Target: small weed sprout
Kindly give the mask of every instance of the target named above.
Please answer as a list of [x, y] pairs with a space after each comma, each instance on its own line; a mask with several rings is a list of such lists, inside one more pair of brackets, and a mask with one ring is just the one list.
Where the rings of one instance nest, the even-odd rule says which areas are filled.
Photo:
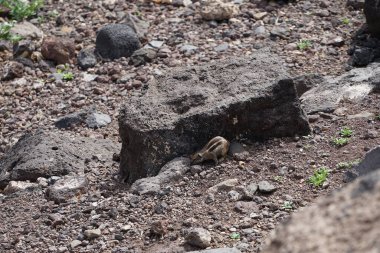
[[63, 72], [62, 79], [66, 81], [70, 81], [74, 79], [74, 74], [71, 72], [65, 72], [64, 74]]
[[321, 167], [321, 168], [314, 172], [314, 173], [309, 179], [309, 183], [316, 187], [320, 187], [327, 179], [329, 172], [327, 167]]
[[340, 136], [346, 138], [351, 137], [353, 135], [353, 131], [348, 127], [343, 127], [340, 131]]
[[284, 201], [283, 208], [283, 209], [288, 210], [294, 209], [293, 208], [293, 202], [291, 201]]
[[302, 51], [307, 49], [311, 47], [311, 45], [312, 45], [310, 40], [300, 40], [300, 41], [297, 45], [299, 50], [301, 50]]
[[231, 234], [230, 233], [230, 238], [236, 240], [240, 239], [240, 234], [235, 232]]
[[345, 25], [349, 25], [350, 23], [350, 19], [346, 17], [342, 19], [342, 23]]
[[62, 80], [66, 81], [70, 81], [74, 79], [74, 75], [73, 73], [69, 71], [69, 67], [66, 63], [64, 66], [60, 65], [56, 70], [57, 73], [62, 75]]
[[335, 146], [340, 147], [342, 147], [348, 144], [349, 140], [349, 138], [345, 138], [343, 137], [341, 138], [336, 138], [332, 140], [332, 142]]

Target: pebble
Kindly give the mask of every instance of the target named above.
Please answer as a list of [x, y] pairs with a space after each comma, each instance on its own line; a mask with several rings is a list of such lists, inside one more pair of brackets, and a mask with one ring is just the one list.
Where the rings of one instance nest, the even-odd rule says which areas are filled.
[[275, 191], [276, 191], [277, 188], [273, 185], [267, 181], [260, 181], [258, 184], [258, 190], [263, 193], [271, 193]]

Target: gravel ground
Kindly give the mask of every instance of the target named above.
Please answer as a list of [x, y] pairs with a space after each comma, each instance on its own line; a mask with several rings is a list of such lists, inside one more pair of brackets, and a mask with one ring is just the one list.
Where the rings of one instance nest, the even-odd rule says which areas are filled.
[[[243, 163], [230, 158], [216, 167], [210, 164], [202, 165], [202, 173], [188, 173], [183, 180], [167, 187], [163, 194], [155, 197], [132, 195], [113, 178], [119, 167], [116, 161], [112, 167], [106, 167], [99, 163], [93, 164], [87, 175], [90, 182], [88, 193], [77, 197], [76, 201], [59, 205], [46, 201], [43, 190], [15, 194], [1, 199], [0, 252], [181, 252], [186, 228], [191, 227], [202, 227], [209, 230], [213, 239], [210, 247], [235, 246], [245, 252], [258, 252], [268, 233], [291, 213], [313, 202], [316, 198], [342, 186], [344, 169], [338, 169], [336, 164], [361, 159], [367, 150], [379, 144], [377, 134], [380, 124], [373, 117], [349, 119], [345, 116], [367, 111], [379, 115], [379, 95], [373, 94], [361, 103], [343, 103], [340, 108], [346, 108], [345, 115], [322, 114], [312, 125], [314, 132], [311, 136], [286, 139], [276, 139], [261, 143], [243, 142], [249, 154]], [[39, 15], [45, 17], [43, 21], [31, 20], [47, 35], [58, 35], [75, 39], [77, 50], [94, 44], [97, 30], [105, 24], [121, 21], [123, 13], [128, 11], [139, 15], [151, 23], [146, 41], [159, 40], [165, 41], [161, 56], [145, 66], [135, 67], [128, 64], [129, 60], [124, 58], [110, 62], [100, 62], [86, 72], [73, 65], [69, 66], [75, 77], [73, 81], [63, 82], [48, 82], [48, 77], [52, 73], [38, 68], [26, 68], [23, 78], [0, 83], [0, 158], [24, 133], [38, 129], [54, 129], [55, 120], [64, 115], [95, 105], [98, 110], [111, 116], [113, 122], [106, 127], [94, 130], [81, 126], [68, 130], [74, 135], [108, 138], [118, 142], [118, 110], [122, 103], [128, 103], [128, 97], [139, 92], [132, 84], [146, 84], [158, 71], [169, 71], [172, 66], [197, 64], [235, 56], [249, 55], [261, 47], [268, 47], [285, 59], [290, 71], [294, 75], [317, 72], [326, 75], [335, 75], [346, 70], [348, 57], [347, 52], [352, 36], [364, 22], [362, 11], [346, 8], [346, 1], [298, 1], [284, 4], [262, 1], [241, 1], [239, 15], [227, 22], [216, 23], [203, 21], [198, 14], [199, 3], [186, 8], [135, 1], [116, 1], [115, 5], [108, 5], [101, 1], [84, 2], [77, 0], [62, 1], [47, 1]], [[219, 192], [213, 197], [206, 193], [208, 188], [230, 178], [236, 178], [239, 185], [246, 185], [266, 179], [278, 189], [272, 194], [258, 194], [253, 201], [244, 203], [234, 200], [233, 193]], [[314, 171], [323, 166], [329, 167], [330, 172], [328, 182], [324, 187], [314, 188], [307, 181]], [[344, 125], [355, 131], [348, 144], [340, 149], [330, 144]], [[150, 235], [151, 223], [160, 221], [167, 231], [161, 235]], [[102, 234], [93, 240], [84, 237], [84, 230], [99, 228]], [[199, 50], [190, 54], [182, 53], [179, 48], [186, 44], [197, 46]], [[305, 50], [299, 50], [297, 44], [301, 40], [310, 40], [311, 46]], [[10, 59], [11, 53], [0, 52], [0, 64], [5, 65]], [[279, 26], [284, 27], [279, 36], [270, 36], [270, 31]], [[65, 23], [61, 26], [56, 25], [54, 10]], [[255, 20], [254, 13], [268, 12], [262, 20]], [[133, 78], [126, 83], [117, 82], [124, 76], [132, 74]], [[215, 47], [228, 43], [228, 50], [216, 52]], [[255, 34], [256, 28], [262, 26], [268, 31], [259, 35]], [[98, 75], [94, 81], [85, 81], [89, 74]], [[230, 235], [235, 232], [240, 234], [240, 239], [231, 239]], [[36, 40], [35, 45], [39, 48], [40, 42]]]

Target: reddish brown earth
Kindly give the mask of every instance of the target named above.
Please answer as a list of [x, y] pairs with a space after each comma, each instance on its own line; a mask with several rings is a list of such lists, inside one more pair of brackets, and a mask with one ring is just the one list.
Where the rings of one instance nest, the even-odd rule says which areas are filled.
[[[352, 115], [367, 111], [379, 116], [379, 94], [373, 94], [360, 103], [342, 103], [341, 107], [347, 108], [345, 115], [323, 114], [312, 125], [314, 132], [311, 136], [270, 140], [265, 142], [247, 142], [241, 140], [250, 154], [243, 164], [229, 158], [217, 167], [210, 164], [202, 165], [202, 173], [186, 174], [182, 181], [167, 186], [167, 194], [160, 196], [138, 196], [128, 193], [126, 186], [119, 184], [114, 177], [118, 170], [117, 162], [111, 167], [104, 167], [101, 162], [91, 162], [87, 175], [90, 185], [87, 193], [78, 197], [78, 202], [57, 205], [44, 199], [44, 190], [16, 194], [8, 196], [0, 195], [0, 252], [69, 252], [72, 241], [78, 239], [83, 242], [71, 252], [181, 252], [185, 229], [189, 227], [202, 227], [209, 230], [213, 239], [210, 247], [236, 246], [244, 252], [258, 252], [268, 233], [291, 213], [304, 206], [310, 205], [315, 199], [343, 186], [343, 174], [345, 169], [337, 169], [337, 163], [361, 159], [368, 150], [379, 144], [379, 138], [364, 138], [370, 130], [378, 133], [380, 124], [374, 116], [369, 118], [347, 119], [346, 115]], [[169, 71], [172, 66], [197, 64], [225, 58], [235, 55], [249, 55], [261, 46], [268, 46], [285, 59], [292, 74], [319, 73], [326, 75], [335, 75], [344, 71], [348, 58], [347, 52], [352, 36], [364, 22], [362, 11], [352, 10], [345, 5], [346, 1], [298, 1], [287, 4], [263, 4], [258, 1], [242, 1], [240, 14], [228, 22], [219, 23], [215, 28], [199, 18], [197, 3], [193, 8], [178, 7], [148, 3], [118, 1], [114, 8], [110, 10], [103, 6], [101, 1], [47, 1], [40, 14], [46, 17], [44, 22], [35, 24], [47, 35], [60, 35], [75, 39], [78, 49], [94, 44], [96, 31], [105, 24], [115, 21], [116, 12], [133, 11], [151, 23], [147, 40], [164, 40], [168, 58], [158, 58], [152, 63], [139, 67], [128, 66], [128, 59], [121, 59], [111, 62], [100, 62], [87, 73], [100, 75], [97, 81], [85, 82], [82, 76], [83, 72], [74, 65], [69, 66], [75, 76], [75, 80], [56, 84], [46, 81], [50, 72], [30, 68], [23, 73], [27, 84], [17, 84], [15, 80], [0, 82], [0, 156], [5, 152], [26, 132], [38, 129], [54, 129], [54, 122], [59, 117], [95, 104], [101, 112], [109, 114], [113, 121], [106, 127], [94, 130], [79, 126], [69, 131], [74, 135], [118, 140], [118, 110], [132, 92], [129, 87], [137, 80], [145, 83], [152, 77], [154, 70]], [[236, 178], [240, 186], [266, 179], [278, 188], [274, 193], [266, 195], [260, 194], [252, 201], [242, 203], [253, 209], [243, 213], [236, 210], [237, 202], [230, 199], [227, 192], [216, 193], [214, 202], [205, 203], [207, 189], [227, 179]], [[275, 20], [285, 25], [291, 31], [289, 37], [273, 40], [267, 35], [260, 39], [253, 34], [254, 27], [262, 22], [269, 31]], [[327, 188], [318, 188], [311, 186], [308, 180], [315, 170], [323, 166], [328, 167], [330, 171]], [[344, 125], [355, 131], [346, 146], [338, 148], [331, 144], [331, 140], [339, 135], [339, 131]], [[178, 47], [170, 42], [176, 34], [182, 34], [181, 43], [199, 46], [199, 52], [189, 56], [180, 53]], [[168, 232], [162, 236], [153, 236], [149, 234], [151, 223], [158, 220], [166, 221]], [[101, 228], [102, 235], [94, 240], [83, 240], [83, 230]], [[293, 46], [301, 39], [309, 39], [312, 43], [311, 48], [303, 51]], [[53, 9], [65, 18], [64, 26], [56, 26], [55, 18], [48, 18]], [[136, 73], [135, 78], [126, 84], [118, 84], [115, 80], [128, 73]], [[344, 45], [339, 47], [323, 43], [338, 36], [343, 37]], [[249, 13], [268, 11], [268, 15], [261, 21], [254, 20]], [[229, 43], [229, 50], [216, 53], [213, 48], [224, 42]], [[0, 52], [0, 63], [3, 67], [10, 59], [10, 53]], [[231, 239], [230, 235], [235, 231], [240, 234], [240, 239]], [[236, 35], [223, 38], [222, 34], [228, 30]], [[328, 17], [321, 17], [320, 10], [329, 10]], [[284, 201], [293, 202], [290, 209], [285, 208]], [[36, 88], [32, 85], [42, 81], [43, 86]], [[349, 25], [342, 22], [343, 18], [350, 20]]]

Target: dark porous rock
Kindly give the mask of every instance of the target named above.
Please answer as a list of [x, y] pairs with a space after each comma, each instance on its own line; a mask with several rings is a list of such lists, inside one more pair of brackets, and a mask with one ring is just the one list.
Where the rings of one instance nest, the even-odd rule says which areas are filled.
[[82, 49], [78, 54], [77, 59], [78, 64], [81, 68], [85, 70], [89, 68], [93, 67], [96, 65], [97, 61], [94, 50], [96, 49], [92, 48], [84, 48], [86, 49]]
[[71, 63], [75, 57], [75, 45], [73, 40], [55, 37], [46, 37], [43, 41], [41, 47], [41, 52], [44, 58], [48, 60], [51, 60], [58, 64], [62, 64]]
[[357, 165], [351, 170], [347, 171], [345, 174], [345, 182], [349, 182], [353, 180], [359, 176], [361, 176], [365, 175], [369, 173], [380, 169], [380, 146], [377, 147], [371, 150], [366, 154], [364, 159]]
[[47, 199], [54, 201], [56, 203], [62, 203], [67, 201], [80, 194], [81, 194], [85, 193], [87, 188], [88, 188], [88, 181], [86, 177], [82, 176], [67, 176], [57, 181], [51, 186], [50, 185], [47, 189], [46, 194]]
[[19, 78], [23, 76], [24, 68], [23, 64], [20, 63], [15, 61], [11, 61], [6, 64], [5, 65], [2, 70], [1, 80], [11, 80], [15, 78]]
[[334, 111], [342, 100], [354, 102], [359, 102], [368, 96], [368, 94], [376, 90], [377, 85], [377, 81], [380, 76], [380, 63], [373, 63], [364, 68], [356, 68], [336, 77], [324, 77], [324, 81], [304, 93], [300, 98], [303, 108], [307, 114], [313, 114], [319, 112], [325, 112], [329, 113]]
[[372, 48], [364, 47], [356, 47], [350, 59], [350, 64], [355, 67], [362, 67], [366, 66], [374, 60], [375, 56], [374, 51]]
[[134, 30], [130, 26], [121, 24], [111, 24], [103, 27], [98, 33], [96, 40], [96, 51], [101, 57], [112, 60], [117, 59], [123, 57], [130, 57], [133, 53], [135, 51], [141, 47], [141, 45], [138, 37]]
[[135, 65], [133, 66], [138, 66], [146, 64], [147, 62], [151, 62], [156, 58], [157, 54], [157, 50], [148, 47], [144, 47], [135, 51], [132, 55], [130, 60], [130, 64]]
[[368, 28], [372, 35], [380, 38], [380, 5], [378, 0], [365, 0], [364, 11]]
[[122, 142], [120, 173], [130, 184], [140, 178], [156, 175], [164, 164], [174, 158], [185, 154], [189, 154], [199, 149], [213, 137], [220, 135], [230, 140], [239, 135], [250, 139], [302, 135], [310, 133], [310, 127], [306, 117], [301, 108], [293, 82], [289, 77], [283, 63], [277, 56], [271, 54], [266, 50], [258, 52], [250, 58], [239, 58], [198, 66], [173, 69], [170, 73], [152, 80], [148, 87], [143, 93], [141, 97], [135, 96], [121, 109], [119, 120], [119, 130]]
[[84, 171], [85, 160], [91, 160], [95, 156], [99, 157], [99, 153], [103, 156], [106, 163], [112, 163], [112, 155], [119, 152], [119, 145], [108, 140], [102, 139], [96, 139], [81, 137], [73, 137], [65, 133], [59, 132], [48, 132], [39, 131], [33, 134], [28, 134], [22, 137], [0, 161], [0, 189], [2, 189], [11, 181], [27, 181], [25, 180], [35, 181], [40, 177], [48, 178], [52, 176], [60, 176], [68, 174], [71, 172], [79, 173]]
[[157, 194], [161, 190], [161, 186], [166, 185], [171, 182], [180, 180], [186, 172], [190, 170], [190, 158], [179, 157], [181, 158], [176, 158], [166, 164], [162, 168], [157, 176], [153, 177], [143, 178], [138, 180], [133, 183], [130, 190], [134, 193], [142, 195], [147, 194]]
[[380, 169], [365, 176], [359, 178], [345, 187], [321, 199], [312, 205], [292, 214], [291, 218], [285, 223], [279, 226], [269, 239], [261, 252], [264, 253], [271, 253], [286, 252], [299, 253], [306, 252], [310, 253], [329, 252], [349, 252], [354, 253], [371, 252], [375, 252], [379, 251], [380, 225], [379, 213], [380, 207]]

